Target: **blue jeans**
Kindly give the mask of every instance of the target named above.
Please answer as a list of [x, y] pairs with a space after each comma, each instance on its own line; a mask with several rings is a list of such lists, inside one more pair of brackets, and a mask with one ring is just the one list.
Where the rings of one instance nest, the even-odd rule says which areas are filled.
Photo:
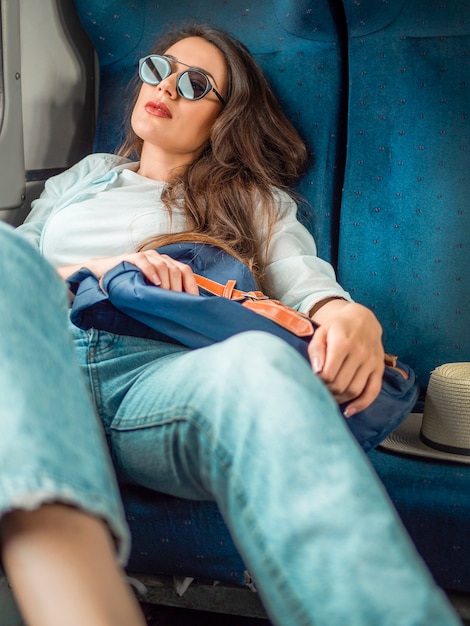
[[36, 251], [9, 227], [0, 222], [0, 515], [13, 508], [35, 509], [44, 502], [61, 501], [81, 508], [106, 520], [117, 542], [120, 561], [124, 563], [128, 557], [130, 541], [116, 481], [101, 425], [94, 409], [86, 383], [83, 379], [68, 328], [68, 303], [66, 288], [55, 271]]
[[244, 333], [217, 345], [194, 351], [175, 345], [101, 332], [72, 329], [82, 377], [67, 334], [63, 287], [33, 249], [6, 230], [0, 228], [1, 288], [0, 324], [1, 348], [0, 407], [4, 426], [0, 446], [0, 513], [15, 506], [29, 507], [51, 499], [70, 502], [107, 520], [124, 556], [128, 546], [121, 508], [103, 439], [83, 384], [86, 379], [105, 431], [118, 479], [184, 497], [216, 500], [238, 548], [256, 583], [272, 621], [281, 626], [413, 626], [452, 626], [460, 623], [415, 551], [366, 458], [353, 439], [329, 393], [298, 354], [278, 338], [262, 333]]

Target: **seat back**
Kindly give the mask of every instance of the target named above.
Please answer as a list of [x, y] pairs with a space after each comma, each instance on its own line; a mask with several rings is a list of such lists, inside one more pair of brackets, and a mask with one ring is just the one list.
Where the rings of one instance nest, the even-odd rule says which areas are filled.
[[319, 254], [336, 265], [340, 281], [356, 300], [373, 308], [383, 324], [385, 347], [415, 368], [421, 383], [426, 386], [430, 371], [443, 362], [470, 360], [470, 276], [466, 270], [470, 222], [467, 205], [470, 194], [470, 125], [468, 107], [470, 99], [470, 4], [459, 0], [389, 0], [385, 2], [346, 0], [258, 0], [250, 5], [243, 0], [162, 1], [142, 0], [74, 0], [79, 16], [97, 52], [100, 70], [100, 88], [95, 151], [113, 151], [122, 139], [123, 104], [139, 58], [149, 52], [158, 33], [189, 20], [211, 23], [229, 30], [249, 47], [267, 76], [291, 121], [301, 133], [313, 154], [312, 164], [297, 188], [309, 203], [301, 209], [303, 220], [316, 238]]
[[346, 168], [341, 210], [339, 249], [339, 279], [354, 298], [373, 308], [384, 326], [385, 346], [415, 368], [422, 385], [427, 384], [430, 371], [441, 363], [470, 360], [470, 277], [468, 270], [470, 231], [470, 3], [459, 0], [390, 0], [386, 3], [343, 0], [347, 21], [349, 80], [349, 113]]
[[131, 3], [124, 0], [74, 0], [79, 16], [97, 52], [100, 71], [100, 82], [95, 151], [113, 151], [122, 139], [123, 102], [129, 95], [128, 83], [135, 77], [138, 59], [150, 51], [158, 34], [169, 28], [191, 21], [210, 23], [228, 30], [247, 45], [263, 69], [290, 119], [307, 141], [314, 154], [314, 160], [298, 189], [308, 200], [310, 208], [303, 211], [303, 219], [315, 235], [320, 255], [335, 260], [337, 238], [339, 199], [336, 191], [342, 182], [336, 179], [342, 168], [337, 168], [340, 115], [341, 66], [335, 12], [331, 10], [327, 0], [258, 0], [248, 8], [245, 0], [203, 0], [199, 2], [163, 0], [157, 4], [151, 0], [141, 0]]

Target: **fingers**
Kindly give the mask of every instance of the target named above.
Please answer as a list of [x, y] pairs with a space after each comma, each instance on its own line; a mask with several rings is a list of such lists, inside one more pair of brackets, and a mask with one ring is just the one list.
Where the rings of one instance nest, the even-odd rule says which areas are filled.
[[187, 264], [177, 261], [166, 255], [161, 255], [154, 251], [147, 251], [147, 260], [153, 268], [157, 281], [153, 280], [156, 285], [158, 280], [161, 287], [165, 289], [176, 291], [184, 291], [198, 296], [199, 291], [192, 270]]
[[357, 363], [354, 358], [348, 358], [342, 363], [342, 367], [334, 374], [335, 370], [329, 370], [325, 368], [319, 375], [330, 391], [338, 404], [342, 404], [349, 403], [344, 411], [345, 417], [350, 417], [368, 407], [376, 398], [381, 390], [384, 367], [384, 362], [376, 362], [375, 359], [361, 363]]
[[344, 333], [333, 326], [320, 326], [316, 331], [309, 345], [309, 356], [313, 370], [325, 384], [339, 405], [348, 403], [344, 412], [346, 417], [350, 417], [366, 408], [375, 400], [381, 390], [384, 367], [383, 350], [380, 338], [380, 334], [370, 327], [368, 332], [357, 334]]
[[381, 390], [384, 367], [384, 363], [373, 359], [368, 360], [358, 365], [351, 359], [347, 359], [336, 377], [330, 382], [326, 376], [325, 383], [328, 387], [337, 402], [342, 405], [348, 403], [344, 411], [345, 417], [350, 417], [368, 407], [376, 398]]
[[316, 374], [320, 374], [323, 370], [326, 359], [327, 343], [327, 332], [323, 326], [316, 329], [316, 330], [308, 346], [308, 353], [312, 369]]
[[147, 280], [153, 284], [165, 289], [197, 295], [199, 292], [192, 269], [187, 264], [177, 261], [166, 255], [161, 255], [153, 250], [149, 250], [143, 252], [130, 255], [123, 259], [135, 265], [143, 274]]
[[368, 407], [378, 396], [382, 387], [383, 373], [383, 366], [370, 375], [364, 388], [360, 395], [347, 405], [343, 413], [346, 418], [349, 418], [362, 411]]

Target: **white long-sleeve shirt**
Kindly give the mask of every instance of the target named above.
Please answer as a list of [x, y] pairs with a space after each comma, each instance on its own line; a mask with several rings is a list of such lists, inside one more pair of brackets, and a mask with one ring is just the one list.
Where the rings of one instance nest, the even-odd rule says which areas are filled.
[[[56, 267], [79, 264], [91, 258], [113, 256], [135, 251], [137, 245], [150, 236], [186, 230], [185, 214], [176, 207], [170, 214], [161, 201], [161, 193], [165, 183], [143, 177], [136, 173], [138, 164], [111, 154], [94, 154], [87, 157], [65, 172], [48, 180], [43, 193], [32, 205], [32, 209], [24, 224], [18, 227], [18, 231], [40, 250], [41, 254]], [[297, 219], [297, 205], [286, 192], [276, 191], [280, 217], [274, 228], [267, 255], [267, 275], [274, 297], [303, 312], [307, 312], [318, 302], [329, 297], [351, 298], [337, 283], [332, 266], [317, 257], [315, 242], [307, 230]], [[264, 237], [262, 224], [264, 220], [260, 217], [260, 244]]]

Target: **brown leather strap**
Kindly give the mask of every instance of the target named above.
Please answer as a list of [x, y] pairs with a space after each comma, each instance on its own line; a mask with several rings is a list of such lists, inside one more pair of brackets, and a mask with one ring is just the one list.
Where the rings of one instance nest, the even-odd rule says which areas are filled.
[[314, 325], [308, 316], [304, 315], [285, 305], [280, 301], [269, 299], [266, 295], [259, 291], [246, 292], [235, 289], [236, 281], [231, 279], [224, 285], [202, 276], [195, 274], [197, 285], [207, 291], [215, 295], [237, 301], [243, 300], [242, 306], [243, 306], [273, 321], [300, 337], [308, 337], [314, 334]]
[[217, 282], [197, 274], [194, 274], [197, 285], [212, 294], [215, 295], [233, 300], [242, 300], [246, 298], [257, 300], [262, 300], [267, 299], [266, 295], [259, 291], [254, 291], [246, 292], [236, 289], [235, 288], [236, 280], [229, 280], [225, 286]]
[[268, 299], [266, 300], [248, 300], [242, 303], [242, 306], [251, 310], [265, 317], [270, 319], [299, 337], [309, 337], [313, 335], [314, 331], [314, 323], [306, 316], [285, 305], [279, 301]]

